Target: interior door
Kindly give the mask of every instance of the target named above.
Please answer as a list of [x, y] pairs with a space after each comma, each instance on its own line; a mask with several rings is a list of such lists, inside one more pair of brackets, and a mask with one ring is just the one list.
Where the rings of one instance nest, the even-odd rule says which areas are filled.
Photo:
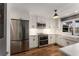
[[6, 15], [7, 17], [6, 12], [6, 6], [5, 5], [7, 4], [1, 3], [0, 4], [0, 56], [5, 56], [6, 54]]

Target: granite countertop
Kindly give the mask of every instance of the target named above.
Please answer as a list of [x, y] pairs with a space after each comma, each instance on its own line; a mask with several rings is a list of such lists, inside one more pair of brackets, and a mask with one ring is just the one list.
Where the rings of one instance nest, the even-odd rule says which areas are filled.
[[59, 32], [61, 33], [57, 33], [57, 35], [68, 37], [77, 38], [79, 38], [79, 36], [75, 35], [72, 35], [67, 33]]
[[73, 44], [62, 48], [60, 48], [60, 52], [61, 51], [65, 54], [69, 56], [79, 56], [79, 43], [75, 43], [77, 44]]
[[79, 38], [79, 36], [71, 35], [64, 34], [60, 34], [60, 35], [68, 37], [77, 38]]

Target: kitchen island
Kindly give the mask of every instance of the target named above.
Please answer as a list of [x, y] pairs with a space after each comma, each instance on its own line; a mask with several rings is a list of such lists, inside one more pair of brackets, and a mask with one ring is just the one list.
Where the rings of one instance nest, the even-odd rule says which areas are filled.
[[73, 44], [62, 48], [60, 48], [60, 52], [61, 50], [63, 52], [65, 56], [79, 56], [79, 43], [75, 43], [77, 44]]

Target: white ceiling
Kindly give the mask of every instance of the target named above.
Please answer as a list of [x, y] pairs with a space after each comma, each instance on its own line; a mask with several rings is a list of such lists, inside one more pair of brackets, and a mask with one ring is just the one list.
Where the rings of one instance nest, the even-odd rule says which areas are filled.
[[[74, 11], [79, 11], [79, 3], [12, 3], [10, 4], [12, 8], [17, 10], [20, 11], [26, 11], [24, 12], [29, 11], [31, 13], [29, 14], [39, 15], [48, 17], [49, 16], [53, 16], [54, 12], [54, 9], [57, 9], [58, 11], [58, 13], [60, 17], [67, 16], [71, 14], [72, 14], [76, 13]], [[79, 12], [77, 12], [77, 13], [78, 13]]]

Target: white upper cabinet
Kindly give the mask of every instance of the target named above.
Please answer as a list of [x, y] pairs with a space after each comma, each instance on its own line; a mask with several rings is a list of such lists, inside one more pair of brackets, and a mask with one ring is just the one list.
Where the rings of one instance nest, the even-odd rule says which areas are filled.
[[30, 28], [36, 28], [37, 17], [35, 16], [30, 16], [30, 21], [29, 19], [30, 23], [29, 21]]

